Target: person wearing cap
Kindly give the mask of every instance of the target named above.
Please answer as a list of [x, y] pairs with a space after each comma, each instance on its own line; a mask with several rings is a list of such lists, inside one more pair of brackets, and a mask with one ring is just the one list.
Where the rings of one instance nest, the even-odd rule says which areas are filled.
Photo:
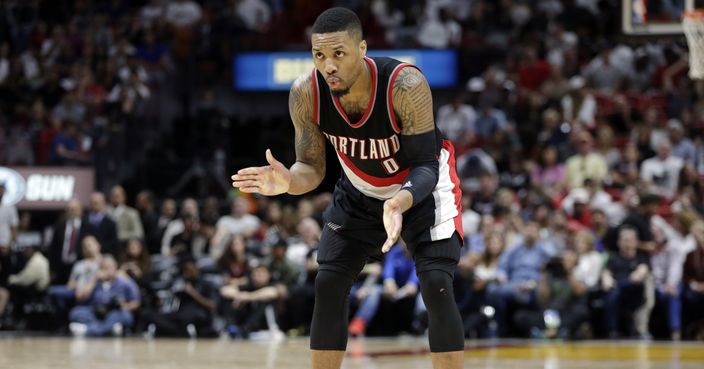
[[669, 138], [672, 146], [672, 155], [680, 158], [686, 162], [694, 164], [696, 159], [696, 148], [692, 140], [685, 136], [685, 129], [682, 123], [677, 119], [670, 119], [667, 124]]

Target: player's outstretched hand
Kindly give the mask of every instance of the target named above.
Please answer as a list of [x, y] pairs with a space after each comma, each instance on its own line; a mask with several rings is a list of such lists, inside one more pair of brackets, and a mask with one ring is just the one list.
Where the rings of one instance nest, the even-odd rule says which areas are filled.
[[252, 193], [257, 193], [268, 196], [278, 195], [287, 192], [289, 189], [291, 178], [290, 171], [280, 162], [275, 159], [268, 148], [266, 151], [266, 158], [269, 165], [258, 167], [251, 167], [239, 170], [236, 174], [232, 176], [233, 186], [243, 192]]
[[383, 221], [385, 229], [387, 233], [387, 239], [382, 247], [382, 252], [387, 253], [394, 245], [397, 241], [401, 233], [403, 216], [402, 217], [401, 201], [397, 198], [393, 198], [385, 201], [383, 211]]

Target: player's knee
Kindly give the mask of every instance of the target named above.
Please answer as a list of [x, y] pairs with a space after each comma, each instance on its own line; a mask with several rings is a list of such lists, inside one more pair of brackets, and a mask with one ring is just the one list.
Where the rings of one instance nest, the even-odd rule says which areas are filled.
[[348, 292], [351, 285], [351, 278], [342, 273], [335, 272], [327, 270], [320, 270], [317, 275], [315, 281], [315, 285], [316, 303], [320, 304], [337, 303], [344, 300]]
[[419, 280], [424, 302], [430, 311], [435, 305], [450, 302], [454, 303], [454, 298], [452, 284], [452, 277], [446, 272], [438, 270], [430, 270], [419, 274]]

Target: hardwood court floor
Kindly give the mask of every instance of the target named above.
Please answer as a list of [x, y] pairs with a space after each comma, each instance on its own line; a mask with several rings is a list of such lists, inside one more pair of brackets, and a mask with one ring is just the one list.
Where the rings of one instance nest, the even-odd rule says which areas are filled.
[[[309, 369], [310, 363], [306, 340], [298, 339], [275, 342], [249, 342], [225, 340], [196, 340], [90, 339], [6, 337], [0, 339], [0, 368], [25, 369], [51, 368], [56, 369], [142, 369], [273, 369]], [[704, 369], [704, 344], [682, 343], [599, 342], [555, 343], [520, 341], [467, 341], [465, 368], [480, 369], [655, 369]], [[432, 368], [424, 339], [394, 339], [351, 340], [343, 369], [425, 369]]]

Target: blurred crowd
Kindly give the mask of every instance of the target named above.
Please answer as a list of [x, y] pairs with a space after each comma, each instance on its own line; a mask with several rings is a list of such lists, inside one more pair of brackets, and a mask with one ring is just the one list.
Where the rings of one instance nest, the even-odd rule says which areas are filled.
[[[254, 0], [84, 1], [5, 1], [0, 6], [0, 165], [89, 165], [95, 167], [100, 189], [86, 205], [73, 200], [54, 224], [44, 229], [32, 225], [32, 214], [0, 206], [0, 327], [50, 330], [85, 335], [280, 337], [308, 333], [313, 304], [317, 241], [329, 193], [298, 199], [270, 199], [244, 196], [173, 199], [161, 187], [127, 192], [118, 183], [129, 181], [129, 163], [164, 132], [164, 95], [174, 94], [183, 115], [191, 114], [195, 94], [227, 81], [232, 53], [238, 50], [306, 49], [308, 28], [320, 11], [334, 4], [357, 10], [372, 48], [457, 48], [462, 84], [457, 91], [436, 91], [436, 109], [436, 123], [457, 148], [457, 164], [463, 190], [465, 244], [455, 281], [455, 297], [464, 319], [466, 337], [527, 337], [560, 338], [623, 337], [704, 340], [704, 86], [688, 78], [688, 53], [682, 39], [625, 40], [619, 37], [620, 2], [608, 0], [512, 0], [318, 1]], [[380, 263], [370, 263], [351, 290], [350, 334], [357, 335], [424, 333], [426, 322], [411, 259], [401, 243]], [[198, 151], [228, 146], [218, 139], [247, 127], [216, 128], [192, 123], [183, 137], [197, 139]], [[281, 127], [291, 125], [284, 116], [276, 118]], [[207, 91], [205, 101], [217, 101]]]

